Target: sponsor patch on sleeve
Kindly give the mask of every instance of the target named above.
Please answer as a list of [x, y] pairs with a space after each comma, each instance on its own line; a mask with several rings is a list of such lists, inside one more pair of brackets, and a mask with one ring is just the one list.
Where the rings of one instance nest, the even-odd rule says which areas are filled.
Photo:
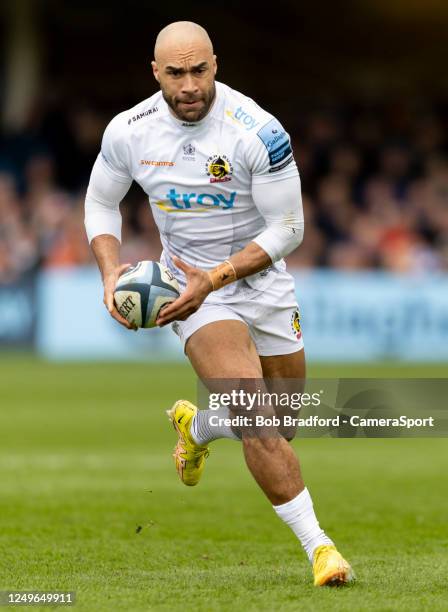
[[277, 119], [273, 118], [256, 133], [268, 151], [270, 166], [273, 167], [282, 162], [292, 155], [292, 151], [289, 137]]
[[269, 173], [277, 172], [277, 171], [281, 170], [290, 164], [293, 160], [293, 156], [291, 155], [288, 159], [279, 165], [269, 168]]

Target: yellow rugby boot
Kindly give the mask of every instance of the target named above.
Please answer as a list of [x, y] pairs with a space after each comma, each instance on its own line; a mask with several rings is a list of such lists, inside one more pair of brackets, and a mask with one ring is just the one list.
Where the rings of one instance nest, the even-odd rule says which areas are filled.
[[193, 486], [197, 484], [200, 479], [205, 466], [205, 461], [209, 454], [209, 450], [207, 446], [199, 445], [195, 443], [191, 435], [191, 427], [192, 421], [198, 410], [196, 406], [186, 400], [178, 400], [167, 413], [174, 427], [178, 434], [178, 441], [174, 450], [173, 456], [178, 474], [183, 483], [188, 486]]
[[314, 552], [313, 559], [314, 586], [337, 586], [345, 584], [354, 580], [354, 574], [350, 565], [341, 555], [333, 545], [323, 545], [316, 548]]

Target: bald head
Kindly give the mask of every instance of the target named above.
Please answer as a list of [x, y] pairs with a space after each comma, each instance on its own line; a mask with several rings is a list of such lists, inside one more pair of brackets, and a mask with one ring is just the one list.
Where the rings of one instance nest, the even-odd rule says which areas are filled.
[[178, 21], [168, 25], [160, 31], [156, 39], [154, 50], [155, 61], [159, 63], [166, 55], [176, 51], [181, 53], [193, 47], [199, 47], [207, 51], [213, 56], [213, 46], [207, 31], [201, 26], [193, 22], [187, 21]]
[[196, 23], [185, 21], [180, 21], [169, 24], [158, 34], [155, 45], [154, 54], [155, 59], [152, 63], [153, 73], [161, 88], [163, 96], [173, 113], [179, 118], [185, 121], [192, 122], [199, 121], [208, 113], [215, 96], [215, 89], [214, 78], [217, 70], [216, 57], [213, 53], [213, 47], [209, 36], [205, 29]]

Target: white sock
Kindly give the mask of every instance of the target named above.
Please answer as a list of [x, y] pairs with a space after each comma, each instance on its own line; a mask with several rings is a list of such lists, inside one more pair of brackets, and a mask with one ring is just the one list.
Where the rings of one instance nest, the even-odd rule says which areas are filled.
[[[228, 407], [221, 407], [217, 410], [198, 410], [191, 427], [191, 435], [193, 439], [197, 444], [204, 445], [214, 440], [222, 438], [227, 438], [235, 440], [240, 440], [240, 437], [234, 432], [230, 426], [222, 424], [216, 424], [217, 419], [231, 418], [231, 417]], [[212, 416], [213, 418], [213, 424], [209, 423]]]
[[301, 543], [311, 563], [312, 562], [314, 550], [321, 545], [334, 545], [331, 539], [327, 537], [325, 533], [320, 527], [314, 512], [312, 500], [306, 487], [304, 490], [291, 500], [281, 505], [273, 506], [276, 513], [285, 523], [289, 525]]

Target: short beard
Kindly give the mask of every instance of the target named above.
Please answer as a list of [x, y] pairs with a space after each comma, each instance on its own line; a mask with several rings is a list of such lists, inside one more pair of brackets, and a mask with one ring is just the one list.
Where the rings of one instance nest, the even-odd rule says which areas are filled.
[[167, 104], [173, 112], [176, 117], [181, 120], [190, 123], [194, 123], [202, 120], [206, 116], [210, 109], [215, 99], [216, 93], [216, 88], [214, 82], [210, 91], [210, 96], [208, 100], [206, 98], [204, 107], [197, 118], [193, 120], [186, 115], [180, 114], [177, 110], [172, 101], [165, 93], [165, 91], [161, 88], [163, 98]]

